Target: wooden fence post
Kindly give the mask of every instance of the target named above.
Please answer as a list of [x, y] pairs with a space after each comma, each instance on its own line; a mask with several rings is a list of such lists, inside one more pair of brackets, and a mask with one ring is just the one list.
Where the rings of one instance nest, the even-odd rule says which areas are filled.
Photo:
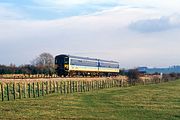
[[66, 93], [69, 93], [69, 81], [66, 81]]
[[102, 89], [102, 80], [100, 80], [100, 89]]
[[72, 85], [71, 87], [71, 81], [69, 81], [69, 93], [71, 93], [71, 89]]
[[9, 83], [5, 84], [7, 85], [7, 100], [9, 101], [10, 100], [9, 91]]
[[107, 80], [107, 88], [109, 88], [109, 80]]
[[93, 82], [96, 83], [94, 85], [94, 89], [97, 90], [97, 81]]
[[33, 81], [33, 97], [35, 98], [36, 97], [35, 92], [35, 83]]
[[18, 84], [19, 88], [19, 99], [23, 98], [22, 97], [21, 86], [21, 84], [20, 83]]
[[102, 89], [104, 89], [104, 80], [102, 80]]
[[111, 89], [113, 86], [113, 80], [111, 80]]
[[89, 91], [88, 86], [88, 81], [86, 81], [86, 91]]
[[1, 87], [2, 97], [2, 101], [4, 101], [4, 87], [3, 83], [1, 83]]
[[49, 93], [53, 92], [52, 91], [52, 81], [50, 79], [50, 89]]
[[93, 87], [95, 91], [96, 89], [96, 81], [93, 81]]
[[26, 98], [26, 82], [24, 82], [24, 98]]
[[85, 81], [85, 90], [87, 93], [88, 89], [88, 83], [89, 82]]
[[106, 88], [109, 88], [109, 80], [106, 80]]
[[70, 86], [70, 93], [72, 93], [72, 83], [70, 79], [69, 84], [70, 82], [69, 88]]
[[107, 88], [109, 88], [109, 80], [107, 80]]
[[78, 90], [77, 88], [78, 92], [81, 92], [81, 81], [77, 81], [78, 83], [77, 82], [78, 86]]
[[16, 84], [15, 86], [16, 83], [14, 81], [13, 86], [13, 95], [14, 101], [16, 98]]
[[81, 89], [83, 89], [82, 86], [82, 81], [80, 81], [80, 92], [84, 91]]
[[99, 91], [99, 79], [97, 82], [97, 88]]
[[39, 81], [37, 83], [37, 89], [38, 97], [40, 97], [40, 92]]
[[83, 81], [82, 84], [83, 92], [85, 92], [85, 81]]
[[71, 81], [69, 81], [69, 93], [71, 93]]
[[63, 82], [61, 80], [60, 83], [60, 93], [62, 94], [63, 93], [62, 86]]
[[50, 93], [48, 91], [48, 81], [46, 81], [46, 94]]
[[94, 81], [92, 80], [91, 86], [91, 90], [94, 90]]
[[120, 82], [119, 81], [121, 80], [116, 80], [116, 87], [119, 87], [120, 86]]
[[91, 84], [91, 90], [94, 90], [94, 86], [93, 88], [94, 81], [92, 79]]
[[103, 80], [101, 80], [101, 89], [105, 88], [104, 87]]
[[28, 84], [28, 96], [30, 99], [31, 95], [31, 86], [29, 82]]
[[83, 81], [82, 86], [83, 84], [82, 88], [83, 86], [83, 92], [85, 92], [85, 81]]
[[101, 80], [100, 83], [100, 88], [103, 89], [103, 80]]
[[114, 80], [112, 80], [112, 87], [114, 87]]
[[105, 88], [107, 88], [107, 80], [105, 80]]
[[89, 86], [89, 81], [87, 81], [87, 91], [90, 91]]
[[56, 83], [56, 92], [59, 93], [59, 85], [57, 80]]
[[97, 82], [97, 87], [99, 91], [99, 79]]
[[44, 96], [44, 82], [42, 80], [42, 96]]
[[94, 90], [97, 90], [97, 81], [94, 81]]
[[100, 84], [101, 80], [98, 80], [98, 91], [100, 88]]
[[124, 80], [122, 78], [121, 83], [121, 87], [124, 87]]
[[112, 87], [116, 87], [117, 83], [116, 84], [116, 80], [112, 80], [114, 81], [114, 86]]
[[88, 87], [89, 85], [89, 91], [91, 91], [91, 87], [92, 81], [87, 81], [89, 82]]
[[106, 80], [103, 80], [103, 87], [106, 88]]
[[64, 88], [63, 86], [64, 92], [65, 95], [66, 93], [66, 81], [62, 82], [64, 83]]
[[56, 83], [53, 79], [53, 93], [57, 92], [56, 91]]
[[85, 90], [87, 93], [88, 90], [87, 81], [84, 81], [85, 85]]
[[75, 91], [75, 81], [73, 81], [73, 94]]
[[78, 88], [79, 84], [78, 86], [78, 81], [76, 81], [76, 92], [80, 92], [78, 91], [79, 89]]

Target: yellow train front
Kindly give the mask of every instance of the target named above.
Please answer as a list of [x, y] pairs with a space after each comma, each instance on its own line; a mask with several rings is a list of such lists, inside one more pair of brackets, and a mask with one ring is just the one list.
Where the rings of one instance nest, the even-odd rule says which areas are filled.
[[55, 57], [55, 59], [56, 71], [59, 76], [113, 76], [118, 75], [119, 71], [119, 63], [114, 61], [103, 60], [99, 59], [84, 57], [73, 56], [69, 55], [66, 55], [62, 54], [64, 55], [59, 55]]

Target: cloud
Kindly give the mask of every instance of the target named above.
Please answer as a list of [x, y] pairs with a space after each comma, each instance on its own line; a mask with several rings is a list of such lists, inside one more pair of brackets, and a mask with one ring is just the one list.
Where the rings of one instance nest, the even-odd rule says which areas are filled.
[[93, 0], [37, 0], [33, 0], [36, 5], [36, 9], [42, 10], [47, 12], [48, 11], [53, 13], [54, 11], [56, 18], [56, 19], [69, 17], [74, 16], [88, 15], [93, 13], [108, 9], [110, 9], [116, 6], [117, 6], [121, 5], [117, 3], [118, 0], [97, 0], [99, 1]]
[[[154, 32], [151, 34], [141, 34], [138, 32], [132, 32], [132, 29], [129, 29], [129, 25], [132, 23], [136, 23], [142, 20], [151, 20], [155, 23], [159, 23], [157, 21], [168, 23], [168, 27], [173, 26], [177, 26], [179, 23], [179, 17], [175, 15], [167, 17], [161, 17], [165, 14], [161, 14], [161, 12], [149, 9], [123, 6], [124, 7], [118, 7], [108, 10], [104, 10], [99, 12], [95, 14], [89, 14], [88, 12], [84, 15], [78, 16], [78, 14], [74, 14], [75, 17], [67, 17], [58, 19], [48, 20], [10, 20], [12, 21], [2, 20], [0, 22], [0, 55], [1, 64], [8, 64], [12, 62], [18, 65], [27, 63], [37, 56], [43, 52], [48, 52], [54, 55], [63, 53], [82, 56], [94, 57], [111, 60], [116, 60], [120, 62], [121, 67], [148, 66], [166, 66], [174, 64], [178, 64], [180, 60], [179, 45], [180, 44], [179, 37], [180, 39], [179, 29], [169, 29], [168, 31], [166, 27], [162, 28], [167, 30], [161, 30], [161, 32]], [[84, 8], [86, 8], [85, 2], [83, 3]], [[82, 9], [79, 11], [83, 12], [86, 10]], [[77, 6], [82, 5], [82, 4], [78, 3]], [[76, 8], [79, 10], [81, 8]], [[169, 57], [167, 60], [167, 56]]]
[[[97, 0], [99, 1], [93, 0], [29, 0], [25, 2], [13, 1], [4, 1], [0, 2], [0, 6], [5, 8], [12, 12], [14, 14], [18, 14], [20, 18], [29, 19], [40, 20], [59, 19], [75, 16], [86, 15], [90, 14], [104, 10], [114, 8], [112, 7], [118, 6], [117, 1], [119, 0]], [[10, 16], [10, 14], [8, 11], [0, 10], [3, 12], [4, 16], [2, 19], [15, 19], [13, 18], [11, 13], [11, 17], [9, 17], [4, 15], [8, 15]], [[10, 5], [7, 8], [6, 4]]]
[[173, 16], [163, 17], [150, 19], [140, 20], [133, 22], [129, 25], [129, 28], [132, 30], [137, 31], [142, 33], [146, 33], [159, 32], [173, 29], [180, 28], [180, 16], [178, 15], [171, 15]]
[[[141, 0], [91, 0], [26, 0], [25, 2], [16, 0], [15, 1], [5, 0], [4, 0], [0, 2], [0, 3], [7, 4], [11, 4], [11, 7], [8, 8], [8, 10], [13, 10], [10, 12], [12, 12], [11, 14], [7, 12], [7, 16], [3, 15], [3, 19], [13, 19], [16, 17], [19, 19], [21, 18], [25, 19], [44, 20], [65, 18], [75, 16], [87, 15], [102, 11], [111, 9], [115, 7], [119, 7], [125, 6], [131, 8], [136, 8], [151, 9], [152, 13], [155, 10], [160, 13], [166, 16], [171, 14], [174, 12], [179, 12], [180, 10], [179, 6], [180, 2], [179, 0], [168, 1], [158, 0], [145, 0], [147, 1]], [[14, 16], [12, 14], [17, 14], [20, 16]], [[3, 11], [5, 10], [0, 10]]]
[[39, 1], [33, 0], [34, 2], [40, 4], [40, 5], [53, 6], [57, 6], [61, 7], [66, 6], [66, 7], [76, 5], [91, 4], [107, 4], [118, 3], [118, 0], [97, 0], [99, 1], [95, 0], [37, 0]]
[[23, 13], [19, 11], [19, 10], [15, 8], [10, 4], [0, 4], [0, 20], [10, 20], [14, 19], [12, 20], [17, 19], [22, 19], [25, 17], [22, 15]]

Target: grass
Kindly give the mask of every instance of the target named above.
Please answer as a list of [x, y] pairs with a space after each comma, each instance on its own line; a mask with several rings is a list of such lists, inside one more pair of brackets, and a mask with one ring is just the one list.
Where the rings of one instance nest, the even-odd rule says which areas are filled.
[[96, 91], [89, 92], [85, 93], [77, 93], [65, 95], [55, 94], [50, 95], [34, 99], [25, 99], [13, 101], [8, 101], [0, 102], [0, 119], [61, 119], [87, 119], [118, 120], [180, 120], [180, 80], [172, 81], [173, 82], [166, 83], [147, 85], [144, 86], [142, 85], [124, 88], [113, 88]]

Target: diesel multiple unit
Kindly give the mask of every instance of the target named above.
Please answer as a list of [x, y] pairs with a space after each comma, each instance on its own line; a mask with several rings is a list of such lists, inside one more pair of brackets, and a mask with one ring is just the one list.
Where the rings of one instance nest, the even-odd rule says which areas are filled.
[[97, 75], [103, 75], [107, 76], [116, 75], [119, 73], [119, 63], [114, 61], [103, 60], [99, 59], [92, 58], [82, 57], [67, 55], [59, 55], [55, 57], [55, 59], [56, 71], [59, 76], [68, 76], [81, 75], [85, 76], [90, 75], [96, 76]]

